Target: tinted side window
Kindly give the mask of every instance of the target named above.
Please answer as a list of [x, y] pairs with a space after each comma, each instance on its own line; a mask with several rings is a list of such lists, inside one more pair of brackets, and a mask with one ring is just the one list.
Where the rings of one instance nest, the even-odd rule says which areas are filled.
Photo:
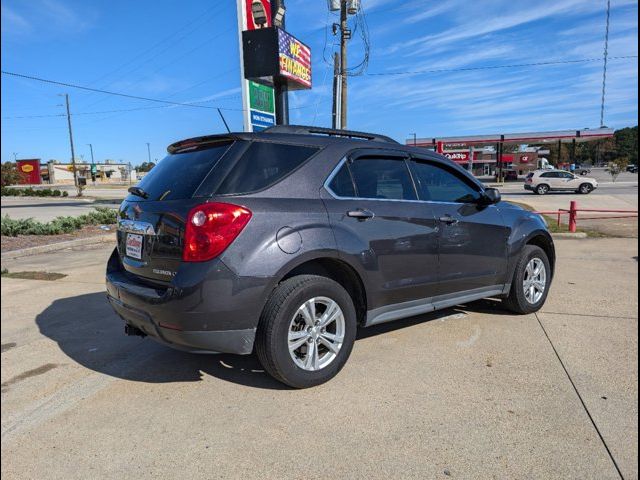
[[356, 197], [354, 186], [348, 168], [348, 167], [345, 163], [337, 173], [332, 180], [329, 186], [335, 195], [342, 197]]
[[263, 189], [275, 183], [301, 165], [319, 150], [317, 148], [302, 146], [261, 142], [253, 142], [233, 167], [217, 190], [217, 194], [236, 194], [252, 192]]
[[414, 170], [421, 200], [441, 202], [460, 203], [466, 203], [471, 202], [477, 199], [479, 195], [479, 191], [461, 178], [441, 167], [429, 162], [416, 161], [411, 163]]
[[[228, 149], [232, 143], [226, 143], [219, 146], [196, 151], [169, 155], [160, 161], [150, 172], [145, 175], [138, 185], [148, 194], [148, 200], [168, 200], [183, 199], [192, 197], [198, 187]], [[142, 201], [141, 197], [135, 197], [135, 201]]]
[[557, 178], [557, 176], [558, 176], [556, 172], [548, 172], [540, 175], [541, 178]]
[[351, 172], [356, 188], [357, 196], [362, 198], [385, 199], [408, 200], [416, 200], [416, 195], [407, 166], [403, 159], [369, 158], [358, 158], [351, 163], [350, 168]]
[[574, 175], [570, 173], [566, 172], [561, 172], [558, 174], [560, 178], [573, 179], [574, 177]]

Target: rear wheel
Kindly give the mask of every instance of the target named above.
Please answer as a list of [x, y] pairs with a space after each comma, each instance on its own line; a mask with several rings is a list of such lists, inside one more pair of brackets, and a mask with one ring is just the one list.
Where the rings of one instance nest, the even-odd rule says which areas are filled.
[[583, 183], [585, 184], [581, 184], [578, 190], [579, 193], [582, 194], [589, 194], [593, 190], [593, 186], [592, 185], [588, 183]]
[[342, 286], [329, 278], [312, 275], [300, 275], [284, 281], [275, 289], [265, 307], [258, 326], [256, 341], [256, 352], [261, 363], [267, 372], [279, 381], [296, 388], [305, 388], [321, 384], [333, 378], [342, 368], [350, 355], [356, 336], [356, 314], [352, 299]]
[[551, 279], [551, 270], [548, 258], [545, 252], [539, 247], [532, 245], [527, 245], [524, 248], [521, 256], [516, 266], [509, 295], [504, 301], [505, 307], [515, 313], [524, 314], [532, 313], [538, 311], [543, 305], [547, 297]]
[[539, 195], [544, 195], [548, 193], [550, 188], [549, 187], [549, 186], [545, 184], [541, 184], [536, 187], [535, 192]]

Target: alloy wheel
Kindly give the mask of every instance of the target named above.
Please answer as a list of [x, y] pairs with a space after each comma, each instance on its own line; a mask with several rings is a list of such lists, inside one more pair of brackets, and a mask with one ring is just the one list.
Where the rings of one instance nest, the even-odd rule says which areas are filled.
[[524, 296], [528, 303], [535, 304], [539, 302], [543, 295], [546, 288], [546, 269], [542, 260], [538, 258], [532, 258], [526, 266], [523, 281]]
[[321, 370], [334, 361], [343, 345], [345, 333], [345, 321], [344, 314], [338, 303], [327, 297], [314, 297], [303, 303], [296, 311], [290, 323], [288, 333], [288, 347], [289, 353], [296, 366], [304, 370], [311, 371]]

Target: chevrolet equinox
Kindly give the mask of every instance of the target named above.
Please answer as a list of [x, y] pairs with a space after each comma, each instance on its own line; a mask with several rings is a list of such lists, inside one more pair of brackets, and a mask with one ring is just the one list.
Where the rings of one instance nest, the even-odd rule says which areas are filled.
[[522, 315], [540, 310], [549, 292], [555, 264], [554, 244], [541, 216], [500, 200], [499, 191], [485, 187], [461, 167], [432, 151], [400, 144], [383, 135], [299, 126], [276, 126], [261, 132], [205, 136], [177, 142], [168, 147], [168, 155], [130, 190], [118, 211], [117, 246], [108, 261], [106, 279], [109, 302], [125, 323], [125, 334], [151, 337], [164, 344], [187, 351], [250, 354], [254, 349], [265, 370], [279, 381], [298, 389], [327, 382], [343, 368], [351, 352], [358, 329], [490, 297], [502, 299], [506, 309]]

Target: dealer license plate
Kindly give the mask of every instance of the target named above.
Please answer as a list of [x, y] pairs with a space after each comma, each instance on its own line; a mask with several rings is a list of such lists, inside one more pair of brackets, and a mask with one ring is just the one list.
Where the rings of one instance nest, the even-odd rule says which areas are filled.
[[128, 233], [126, 239], [126, 255], [130, 257], [138, 259], [142, 259], [143, 237], [142, 235]]

